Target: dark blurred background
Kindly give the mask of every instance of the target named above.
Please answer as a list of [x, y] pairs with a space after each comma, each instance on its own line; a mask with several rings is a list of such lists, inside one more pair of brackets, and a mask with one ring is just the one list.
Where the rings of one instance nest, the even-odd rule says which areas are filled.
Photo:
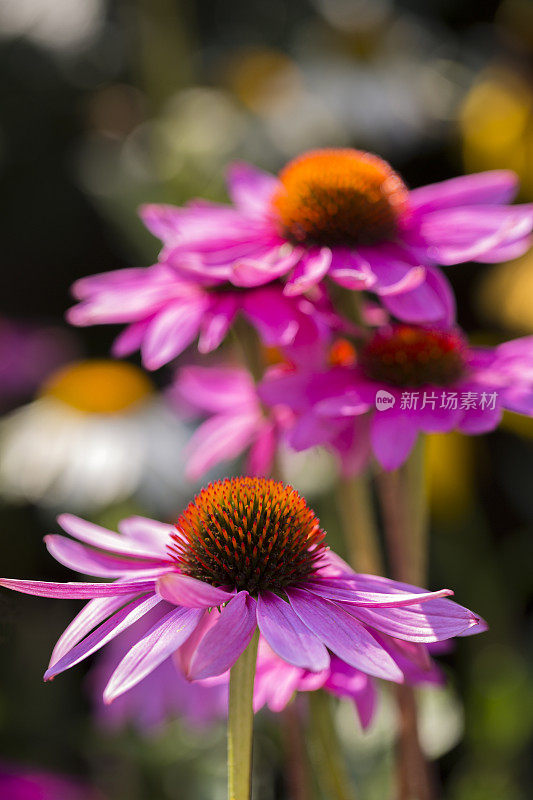
[[[62, 327], [71, 284], [77, 277], [120, 267], [148, 265], [156, 258], [157, 245], [135, 216], [139, 202], [182, 202], [195, 195], [224, 200], [224, 164], [236, 157], [275, 171], [301, 150], [322, 146], [353, 146], [377, 152], [390, 161], [412, 187], [466, 172], [505, 167], [520, 173], [522, 201], [533, 201], [533, 4], [528, 0], [257, 0], [230, 3], [219, 0], [0, 0], [0, 163], [3, 203], [1, 219], [1, 314], [13, 323]], [[432, 518], [431, 585], [451, 585], [462, 603], [479, 611], [492, 624], [489, 634], [462, 642], [442, 660], [452, 685], [442, 698], [428, 697], [423, 742], [437, 762], [446, 800], [527, 800], [532, 783], [533, 657], [533, 425], [510, 416], [497, 433], [480, 439], [441, 436], [430, 442]], [[82, 665], [46, 686], [40, 680], [52, 645], [78, 606], [5, 594], [0, 597], [0, 760], [77, 776], [116, 799], [224, 798], [224, 742], [219, 729], [200, 736], [179, 725], [146, 740], [131, 730], [110, 736], [91, 721]], [[459, 321], [478, 341], [496, 342], [512, 335], [533, 334], [533, 255], [499, 266], [467, 265], [448, 269], [458, 296]], [[1, 574], [62, 580], [66, 571], [47, 556], [40, 537], [54, 527], [50, 511], [38, 504], [5, 501], [0, 508]], [[387, 797], [390, 741], [386, 708], [375, 730], [364, 738], [350, 712], [340, 717], [362, 799]], [[258, 730], [268, 755], [259, 762], [258, 799], [288, 798], [274, 721], [266, 716]], [[71, 332], [67, 349], [91, 356], [107, 356], [115, 329], [90, 328]], [[16, 403], [31, 402], [37, 385]], [[31, 440], [23, 457], [32, 464]], [[169, 373], [154, 378], [164, 385]]]

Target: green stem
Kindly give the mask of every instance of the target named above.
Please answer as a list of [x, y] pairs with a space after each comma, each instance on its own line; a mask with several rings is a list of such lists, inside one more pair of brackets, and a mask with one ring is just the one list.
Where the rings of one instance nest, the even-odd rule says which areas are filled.
[[259, 635], [257, 628], [255, 633], [250, 643], [231, 669], [230, 674], [229, 697], [228, 732], [228, 800], [250, 800], [251, 790], [252, 743], [253, 735], [253, 693]]
[[382, 561], [379, 546], [369, 481], [366, 475], [349, 478], [341, 478], [337, 488], [338, 504], [345, 542], [348, 550], [349, 562], [358, 572], [377, 574], [382, 574], [383, 570]]
[[[397, 580], [423, 586], [426, 582], [427, 556], [427, 510], [424, 468], [424, 442], [421, 436], [407, 463], [397, 471], [379, 474], [378, 480], [390, 566], [393, 578]], [[407, 685], [396, 686], [397, 703], [399, 719], [399, 736], [397, 758], [397, 797], [401, 800], [434, 800], [435, 790], [432, 775], [420, 745], [417, 720], [416, 698], [413, 688]]]
[[255, 381], [258, 382], [262, 379], [264, 370], [264, 361], [260, 339], [255, 329], [248, 324], [243, 320], [238, 318], [235, 323], [232, 330], [237, 344], [241, 352], [243, 362]]
[[309, 740], [313, 767], [323, 795], [329, 800], [355, 800], [355, 792], [345, 768], [341, 753], [341, 748], [332, 714], [331, 703], [332, 699], [322, 690], [309, 692], [310, 723], [311, 721]]

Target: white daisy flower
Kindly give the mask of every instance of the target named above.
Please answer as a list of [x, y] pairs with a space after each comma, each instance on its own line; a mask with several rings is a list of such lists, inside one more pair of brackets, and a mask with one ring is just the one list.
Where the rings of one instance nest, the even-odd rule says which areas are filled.
[[185, 480], [183, 452], [191, 430], [172, 412], [146, 375], [138, 368], [128, 363], [108, 360], [90, 360], [70, 364], [53, 373], [43, 386], [37, 399], [6, 416], [0, 424], [0, 495], [11, 501], [30, 501], [53, 509], [59, 507], [74, 511], [96, 511], [133, 497], [148, 511], [172, 513], [189, 497], [194, 487]]

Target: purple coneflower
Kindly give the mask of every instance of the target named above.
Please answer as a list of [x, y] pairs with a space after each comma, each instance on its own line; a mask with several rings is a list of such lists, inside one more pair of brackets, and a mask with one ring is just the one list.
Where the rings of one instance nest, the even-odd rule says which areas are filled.
[[279, 282], [249, 290], [243, 290], [231, 284], [225, 275], [210, 272], [197, 265], [194, 269], [180, 271], [165, 263], [148, 267], [118, 270], [79, 279], [73, 286], [73, 294], [80, 302], [67, 313], [68, 322], [80, 326], [107, 323], [127, 323], [127, 327], [115, 341], [112, 353], [116, 356], [125, 356], [140, 348], [144, 366], [151, 370], [157, 369], [178, 356], [197, 339], [200, 353], [209, 353], [220, 345], [237, 316], [241, 313], [257, 331], [266, 346], [287, 346], [294, 343], [299, 333], [304, 342], [317, 337], [322, 316], [327, 321], [334, 316], [325, 294], [319, 292], [313, 303], [308, 299], [286, 297]]
[[58, 641], [45, 679], [51, 678], [90, 655], [154, 608], [161, 609], [161, 617], [132, 647], [113, 674], [103, 695], [108, 703], [135, 685], [193, 635], [199, 640], [189, 663], [189, 678], [202, 679], [222, 674], [236, 662], [258, 627], [271, 648], [288, 663], [316, 672], [329, 667], [330, 652], [364, 673], [402, 683], [404, 674], [379, 638], [380, 632], [412, 642], [432, 642], [464, 634], [480, 625], [480, 617], [446, 598], [453, 593], [447, 589], [431, 592], [383, 578], [355, 574], [345, 565], [332, 567], [333, 557], [326, 546], [317, 517], [295, 490], [275, 481], [257, 478], [233, 478], [211, 484], [183, 511], [176, 528], [139, 517], [122, 521], [122, 536], [67, 514], [58, 520], [74, 540], [56, 534], [45, 538], [49, 550], [55, 558], [75, 571], [116, 580], [97, 583], [51, 583], [42, 581], [2, 579], [0, 585], [25, 593], [49, 597], [91, 599]]
[[327, 276], [349, 289], [374, 291], [391, 312], [405, 321], [428, 323], [447, 318], [447, 291], [435, 265], [453, 265], [467, 261], [498, 261], [518, 256], [529, 247], [529, 235], [533, 226], [533, 209], [530, 205], [508, 206], [516, 192], [517, 182], [515, 174], [501, 170], [465, 176], [409, 191], [399, 175], [379, 156], [352, 149], [326, 149], [307, 152], [292, 161], [275, 177], [242, 163], [230, 168], [228, 189], [234, 207], [196, 201], [183, 209], [166, 205], [147, 205], [142, 211], [143, 220], [150, 230], [164, 242], [159, 261], [181, 272], [193, 271], [222, 278], [238, 286], [255, 287], [281, 277], [286, 278], [285, 294], [301, 294]]
[[395, 469], [406, 460], [419, 434], [457, 430], [466, 434], [479, 434], [493, 430], [499, 423], [504, 409], [531, 416], [533, 412], [533, 337], [525, 337], [492, 348], [471, 346], [458, 328], [446, 330], [401, 325], [384, 326], [371, 335], [358, 353], [352, 347], [353, 359], [320, 369], [302, 370], [267, 377], [258, 392], [267, 405], [284, 403], [297, 414], [297, 420], [288, 435], [289, 442], [297, 451], [319, 444], [327, 444], [338, 449], [359, 468], [365, 467], [371, 450], [385, 469]]

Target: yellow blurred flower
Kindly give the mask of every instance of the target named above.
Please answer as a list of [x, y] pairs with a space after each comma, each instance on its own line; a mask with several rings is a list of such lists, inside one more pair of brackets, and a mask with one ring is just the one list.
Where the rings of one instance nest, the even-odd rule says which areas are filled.
[[494, 65], [482, 72], [463, 102], [459, 120], [462, 137], [463, 157], [467, 173], [497, 168], [508, 168], [517, 172], [521, 180], [521, 190], [524, 197], [533, 197], [533, 92], [530, 84], [518, 74], [503, 66]]

